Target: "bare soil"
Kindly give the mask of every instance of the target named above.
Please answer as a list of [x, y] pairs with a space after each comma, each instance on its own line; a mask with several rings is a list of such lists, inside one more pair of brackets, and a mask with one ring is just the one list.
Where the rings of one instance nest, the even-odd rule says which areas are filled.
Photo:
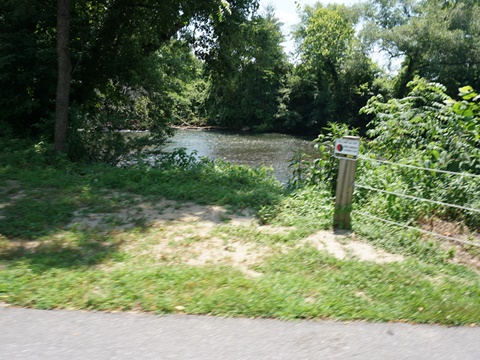
[[[214, 229], [218, 226], [225, 225], [253, 227], [257, 231], [268, 234], [288, 233], [295, 228], [259, 225], [255, 217], [246, 211], [239, 214], [229, 213], [223, 206], [207, 206], [190, 203], [178, 204], [172, 201], [162, 200], [153, 204], [141, 203], [133, 209], [126, 208], [114, 214], [94, 214], [82, 216], [78, 213], [70, 225], [85, 228], [111, 227], [107, 221], [114, 215], [118, 219], [116, 229], [123, 230], [132, 228], [139, 219], [150, 228], [162, 229], [161, 236], [154, 240], [150, 240], [150, 245], [146, 251], [160, 261], [170, 263], [181, 263], [197, 266], [208, 264], [225, 264], [237, 268], [249, 276], [255, 277], [263, 275], [251, 268], [260, 263], [268, 256], [272, 255], [272, 247], [244, 240], [220, 238], [214, 235]], [[326, 251], [339, 259], [354, 259], [379, 263], [385, 263], [403, 261], [403, 256], [388, 253], [356, 238], [353, 234], [345, 233], [334, 233], [330, 231], [321, 231], [301, 241], [297, 246], [312, 245], [321, 251]], [[288, 251], [284, 245], [279, 251]]]
[[[480, 244], [480, 233], [467, 228], [466, 226], [458, 222], [450, 222], [436, 217], [432, 217], [424, 220], [420, 225], [422, 229], [445, 236], [455, 238], [464, 241]], [[447, 251], [451, 250], [453, 253], [453, 257], [452, 261], [456, 263], [466, 265], [480, 272], [480, 248], [452, 241], [442, 241], [441, 244], [443, 248]]]
[[[272, 247], [255, 243], [246, 239], [236, 239], [220, 238], [214, 234], [218, 226], [225, 225], [250, 227], [257, 231], [267, 234], [287, 234], [295, 229], [290, 227], [261, 226], [253, 215], [248, 211], [233, 213], [221, 206], [211, 205], [200, 205], [192, 203], [180, 203], [163, 199], [153, 202], [146, 201], [137, 196], [131, 204], [113, 212], [88, 214], [88, 209], [79, 210], [74, 214], [74, 218], [67, 228], [92, 229], [120, 232], [138, 227], [151, 228], [161, 235], [151, 241], [148, 248], [149, 255], [161, 261], [169, 263], [181, 263], [197, 266], [208, 264], [223, 264], [235, 267], [249, 276], [262, 276], [253, 268], [268, 256], [272, 256]], [[378, 263], [387, 263], [404, 261], [401, 255], [388, 253], [356, 237], [354, 233], [342, 232], [320, 231], [300, 241], [297, 246], [310, 245], [327, 252], [339, 259], [353, 259]], [[467, 241], [480, 243], [480, 234], [470, 230], [458, 223], [449, 222], [436, 218], [431, 218], [420, 224], [423, 229]], [[448, 241], [441, 241], [442, 246], [453, 254], [452, 262], [466, 265], [480, 272], [480, 249]], [[2, 209], [25, 196], [17, 182], [11, 182], [1, 189], [3, 194], [8, 194], [0, 204], [0, 221], [2, 217]], [[11, 246], [36, 247], [40, 242], [8, 241]], [[280, 250], [288, 251], [284, 245]], [[123, 194], [111, 194], [116, 197]]]

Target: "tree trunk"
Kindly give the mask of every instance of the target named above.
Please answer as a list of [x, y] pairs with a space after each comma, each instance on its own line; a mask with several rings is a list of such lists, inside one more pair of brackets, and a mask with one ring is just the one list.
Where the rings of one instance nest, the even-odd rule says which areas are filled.
[[398, 76], [401, 77], [397, 81], [396, 88], [394, 92], [395, 97], [399, 99], [404, 97], [408, 94], [407, 87], [408, 84], [414, 77], [417, 65], [415, 59], [417, 58], [416, 55], [407, 55], [406, 59], [407, 65], [400, 71]]
[[58, 71], [55, 111], [55, 123], [54, 146], [55, 154], [63, 153], [67, 153], [67, 135], [68, 123], [69, 101], [71, 77], [71, 66], [69, 50], [68, 46], [69, 42], [69, 0], [57, 0], [57, 34], [56, 43]]
[[331, 60], [326, 60], [325, 63], [327, 67], [328, 71], [329, 71], [333, 81], [333, 91], [334, 99], [336, 100], [338, 96], [339, 86], [339, 81], [338, 74], [336, 70], [335, 66]]

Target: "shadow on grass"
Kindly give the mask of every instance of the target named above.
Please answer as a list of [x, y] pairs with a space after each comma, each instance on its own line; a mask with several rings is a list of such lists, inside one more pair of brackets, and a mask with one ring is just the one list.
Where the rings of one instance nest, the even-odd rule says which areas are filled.
[[79, 212], [87, 216], [91, 214], [109, 214], [114, 215], [118, 211], [129, 206], [128, 194], [117, 196], [112, 195], [113, 191], [101, 189], [93, 189], [86, 180], [80, 186], [78, 183], [71, 187], [55, 188], [47, 187], [40, 182], [33, 190], [30, 184], [20, 186], [9, 196], [0, 201], [0, 236], [13, 241], [32, 241], [37, 240], [44, 241], [56, 236], [60, 230], [73, 230], [72, 223]]
[[0, 233], [10, 238], [21, 238], [27, 240], [32, 240], [45, 235], [51, 235], [57, 232], [59, 228], [66, 226], [73, 217], [74, 206], [61, 198], [53, 198], [48, 200], [44, 198], [33, 198], [27, 197], [13, 201], [2, 209], [3, 218], [0, 221]]
[[100, 264], [109, 259], [115, 259], [119, 254], [118, 249], [121, 244], [121, 241], [112, 241], [108, 235], [96, 235], [90, 232], [76, 232], [74, 241], [65, 242], [60, 239], [44, 242], [29, 242], [25, 241], [19, 242], [8, 241], [4, 246], [0, 246], [0, 261], [7, 265], [13, 265], [20, 262], [27, 263], [30, 270], [37, 273], [41, 273], [48, 270], [58, 268], [58, 269], [75, 268], [95, 266]]
[[[0, 160], [0, 177], [3, 181], [0, 188], [0, 261], [7, 266], [24, 262], [31, 271], [42, 272], [55, 268], [73, 268], [94, 266], [122, 256], [114, 235], [132, 228], [136, 231], [145, 232], [157, 221], [189, 221], [199, 219], [217, 222], [228, 221], [232, 216], [224, 212], [214, 213], [212, 205], [221, 205], [231, 209], [253, 209], [257, 211], [264, 205], [277, 204], [283, 195], [283, 187], [267, 177], [265, 171], [224, 163], [203, 162], [191, 167], [183, 167], [177, 164], [162, 169], [138, 167], [120, 168], [95, 164], [52, 163], [39, 166], [32, 159], [32, 166], [3, 167]], [[157, 210], [155, 206], [165, 199], [176, 201], [190, 201], [208, 206], [202, 211], [192, 207], [187, 211], [178, 205], [162, 210], [169, 214], [154, 214], [154, 222], [148, 216]], [[81, 226], [70, 226], [79, 213], [88, 220], [98, 221], [86, 230], [79, 230]]]

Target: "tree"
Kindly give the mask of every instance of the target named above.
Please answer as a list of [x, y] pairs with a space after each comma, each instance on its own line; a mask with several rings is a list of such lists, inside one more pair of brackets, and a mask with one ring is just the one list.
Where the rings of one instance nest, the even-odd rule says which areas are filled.
[[0, 3], [0, 106], [0, 133], [11, 131], [17, 136], [27, 136], [36, 135], [43, 131], [43, 127], [47, 122], [53, 136], [53, 120], [50, 116], [54, 109], [53, 102], [55, 95], [56, 67], [55, 58], [55, 39], [54, 35], [56, 10], [54, 2], [43, 0], [5, 0]]
[[208, 68], [211, 82], [208, 111], [212, 123], [219, 125], [239, 128], [244, 127], [255, 127], [262, 130], [269, 130], [282, 127], [281, 121], [277, 115], [281, 106], [281, 92], [284, 86], [289, 65], [281, 44], [284, 39], [281, 29], [281, 23], [274, 17], [274, 8], [266, 8], [265, 14], [253, 16], [251, 20], [242, 24], [239, 28], [239, 32], [231, 33], [229, 37], [220, 39], [210, 59]]
[[355, 9], [342, 6], [331, 6], [323, 7], [320, 3], [313, 7], [306, 6], [301, 15], [302, 21], [294, 33], [297, 43], [301, 61], [296, 70], [298, 78], [295, 94], [292, 94], [292, 110], [297, 110], [305, 120], [305, 125], [312, 130], [318, 131], [329, 122], [340, 122], [358, 125], [358, 110], [365, 104], [369, 92], [371, 88], [376, 70], [368, 56], [366, 50], [355, 36], [355, 26], [359, 17]]
[[455, 95], [458, 87], [467, 84], [478, 87], [480, 83], [479, 71], [480, 61], [480, 8], [478, 1], [464, 0], [453, 1], [433, 0], [420, 1], [412, 0], [373, 0], [368, 3], [364, 14], [367, 24], [363, 32], [363, 36], [371, 46], [375, 46], [387, 53], [391, 59], [402, 59], [402, 67], [396, 79], [394, 97], [405, 97], [407, 90], [407, 85], [416, 75], [445, 84], [449, 94]]
[[296, 34], [303, 39], [300, 47], [302, 62], [317, 75], [319, 79], [322, 75], [330, 77], [332, 89], [333, 98], [338, 95], [339, 85], [339, 75], [342, 62], [349, 54], [353, 46], [354, 38], [354, 34], [353, 21], [342, 14], [336, 8], [324, 8], [320, 6], [307, 18], [305, 27], [300, 29]]
[[[126, 0], [79, 0], [71, 3], [70, 14], [70, 35], [69, 52], [66, 51], [68, 18], [66, 14], [67, 1], [59, 1], [57, 10], [48, 0], [5, 0], [0, 5], [0, 66], [4, 75], [0, 79], [0, 104], [9, 110], [0, 116], [0, 121], [18, 133], [29, 135], [37, 131], [52, 137], [54, 125], [55, 80], [59, 83], [58, 99], [56, 150], [62, 152], [66, 150], [64, 138], [66, 125], [65, 113], [68, 91], [66, 84], [71, 83], [70, 99], [70, 114], [75, 113], [68, 128], [83, 128], [95, 121], [93, 129], [111, 128], [112, 113], [117, 110], [126, 117], [135, 118], [140, 114], [147, 116], [152, 129], [164, 133], [166, 120], [168, 121], [168, 105], [159, 98], [165, 88], [155, 89], [158, 81], [144, 81], [151, 76], [156, 78], [160, 66], [150, 66], [153, 60], [162, 61], [156, 54], [168, 42], [191, 27], [201, 28], [203, 38], [191, 46], [204, 46], [207, 54], [216, 42], [224, 36], [228, 27], [230, 32], [256, 9], [257, 0], [204, 0], [168, 1], [148, 0], [141, 2]], [[55, 62], [55, 33], [58, 37], [60, 72], [57, 77]], [[73, 66], [70, 72], [68, 66], [68, 53]], [[58, 12], [58, 28], [54, 23]], [[71, 82], [67, 78], [70, 73], [72, 77]]]
[[69, 104], [71, 73], [71, 65], [68, 45], [69, 41], [69, 24], [70, 20], [69, 11], [69, 0], [57, 0], [57, 48], [58, 70], [58, 75], [56, 96], [54, 148], [56, 154], [67, 152], [67, 141], [68, 121]]

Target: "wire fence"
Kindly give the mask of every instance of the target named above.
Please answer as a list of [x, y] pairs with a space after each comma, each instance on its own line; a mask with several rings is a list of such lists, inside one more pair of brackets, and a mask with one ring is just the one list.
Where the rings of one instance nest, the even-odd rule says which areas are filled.
[[480, 179], [480, 175], [473, 174], [469, 173], [457, 172], [450, 171], [424, 167], [416, 166], [408, 164], [401, 164], [384, 160], [376, 159], [367, 157], [360, 155], [358, 155], [358, 159], [373, 162], [402, 167], [418, 170], [430, 171], [431, 172], [442, 173], [451, 175], [467, 177], [471, 177]]
[[[426, 230], [421, 228], [401, 223], [386, 219], [366, 213], [357, 210], [353, 210], [352, 213], [391, 225], [417, 231], [444, 240], [452, 241], [463, 244], [480, 247], [480, 243], [476, 242], [443, 235], [435, 232]], [[355, 187], [371, 191], [378, 192], [422, 202], [426, 202], [438, 205], [459, 209], [463, 211], [480, 214], [480, 209], [473, 208], [425, 198], [419, 197], [397, 192], [389, 191], [362, 184], [355, 184]], [[455, 176], [470, 177], [480, 179], [480, 176], [475, 174], [463, 173], [449, 171], [422, 167], [405, 164], [401, 164], [382, 160], [374, 159], [364, 156], [360, 156], [357, 158], [363, 161], [367, 161], [412, 169], [446, 174]]]
[[355, 184], [355, 187], [373, 191], [375, 191], [387, 194], [414, 200], [426, 202], [438, 205], [450, 207], [468, 211], [478, 213], [480, 214], [480, 209], [471, 208], [454, 204], [423, 198], [418, 197], [402, 193], [388, 191], [360, 184]]

